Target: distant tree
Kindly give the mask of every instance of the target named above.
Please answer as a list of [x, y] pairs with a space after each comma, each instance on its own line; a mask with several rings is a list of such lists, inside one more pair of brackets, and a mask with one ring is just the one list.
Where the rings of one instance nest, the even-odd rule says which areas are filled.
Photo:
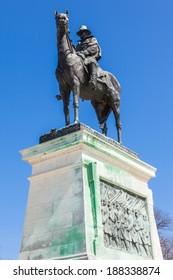
[[166, 260], [173, 260], [173, 234], [172, 236], [173, 228], [173, 220], [169, 215], [169, 214], [157, 208], [156, 208], [154, 212], [155, 212], [155, 216], [156, 224], [158, 231], [160, 241], [163, 257]]

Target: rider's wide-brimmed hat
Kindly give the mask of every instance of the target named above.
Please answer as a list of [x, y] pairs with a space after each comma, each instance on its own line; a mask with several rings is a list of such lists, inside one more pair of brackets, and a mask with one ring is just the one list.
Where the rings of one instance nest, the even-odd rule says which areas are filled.
[[87, 27], [87, 26], [82, 25], [81, 27], [80, 25], [79, 31], [76, 33], [79, 37], [81, 35], [83, 31], [85, 31], [88, 37], [91, 33], [91, 32]]

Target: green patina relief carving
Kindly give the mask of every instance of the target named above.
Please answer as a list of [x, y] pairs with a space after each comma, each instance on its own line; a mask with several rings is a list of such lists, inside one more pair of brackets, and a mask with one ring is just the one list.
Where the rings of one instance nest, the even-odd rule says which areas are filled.
[[131, 193], [123, 189], [111, 184], [101, 180], [100, 182], [101, 202], [101, 208], [103, 229], [104, 239], [104, 245], [109, 248], [121, 250], [130, 253], [152, 258], [151, 242], [150, 235], [150, 227], [148, 218], [148, 214], [146, 208], [146, 199], [139, 196]]

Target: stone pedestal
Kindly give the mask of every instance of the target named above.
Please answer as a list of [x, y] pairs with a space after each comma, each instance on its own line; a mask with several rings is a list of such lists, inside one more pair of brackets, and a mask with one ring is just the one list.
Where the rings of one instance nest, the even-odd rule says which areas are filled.
[[48, 134], [41, 137], [41, 144], [21, 151], [23, 159], [32, 165], [32, 175], [29, 179], [30, 186], [20, 255], [20, 259], [162, 259], [161, 251], [154, 217], [152, 193], [147, 184], [150, 178], [155, 177], [155, 169], [139, 159], [138, 155], [114, 141], [79, 123], [60, 130], [53, 130]]

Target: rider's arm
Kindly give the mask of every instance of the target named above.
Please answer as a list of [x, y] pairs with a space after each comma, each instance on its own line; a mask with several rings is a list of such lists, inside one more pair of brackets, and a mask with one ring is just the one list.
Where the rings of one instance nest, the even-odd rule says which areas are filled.
[[94, 55], [98, 54], [99, 50], [99, 48], [97, 40], [95, 37], [91, 37], [93, 38], [90, 38], [90, 43], [89, 41], [87, 47], [84, 51], [84, 55], [87, 56], [96, 56]]
[[86, 50], [82, 51], [85, 56], [93, 56], [98, 53], [98, 45], [96, 44], [92, 44], [94, 45], [89, 45]]

